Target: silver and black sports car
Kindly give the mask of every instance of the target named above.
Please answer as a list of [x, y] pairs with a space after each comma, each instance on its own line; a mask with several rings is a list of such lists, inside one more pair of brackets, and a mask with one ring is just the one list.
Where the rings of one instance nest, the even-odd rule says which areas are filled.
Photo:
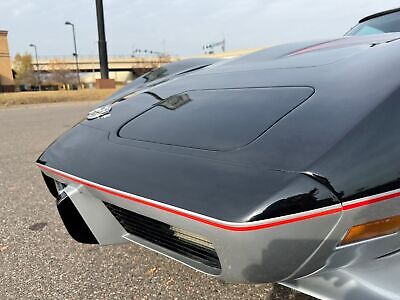
[[400, 34], [393, 33], [277, 46], [235, 59], [223, 60], [197, 59], [168, 64], [139, 78], [89, 113], [87, 117], [49, 146], [37, 161], [49, 190], [55, 198], [61, 218], [72, 237], [82, 243], [112, 244], [133, 242], [177, 260], [192, 268], [231, 282], [279, 282], [317, 297], [340, 299], [400, 299], [400, 114]]

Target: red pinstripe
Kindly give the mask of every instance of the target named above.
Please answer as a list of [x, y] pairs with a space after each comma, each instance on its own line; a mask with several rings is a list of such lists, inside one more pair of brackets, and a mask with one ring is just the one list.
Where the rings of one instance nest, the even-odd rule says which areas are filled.
[[329, 215], [341, 212], [343, 210], [348, 210], [380, 202], [398, 197], [400, 197], [400, 192], [376, 197], [367, 200], [349, 204], [344, 204], [343, 207], [328, 208], [325, 211], [311, 212], [307, 215], [295, 216], [275, 221], [270, 221], [266, 220], [267, 223], [243, 225], [234, 225], [226, 224], [217, 220], [212, 220], [182, 211], [174, 209], [168, 206], [144, 200], [137, 197], [124, 194], [105, 187], [99, 186], [86, 181], [81, 180], [72, 176], [65, 174], [43, 165], [37, 164], [39, 168], [50, 172], [59, 176], [111, 195], [129, 200], [137, 203], [155, 208], [164, 211], [208, 225], [230, 231], [251, 231], [269, 228], [292, 223]]

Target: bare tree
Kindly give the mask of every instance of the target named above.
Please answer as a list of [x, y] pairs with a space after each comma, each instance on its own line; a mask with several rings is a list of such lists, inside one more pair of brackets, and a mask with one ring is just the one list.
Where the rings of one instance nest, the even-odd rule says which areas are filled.
[[66, 89], [68, 85], [75, 83], [76, 79], [73, 72], [69, 69], [67, 65], [61, 61], [57, 60], [53, 60], [49, 62], [49, 66], [50, 74], [49, 79], [48, 79], [50, 84], [56, 85], [60, 86]]

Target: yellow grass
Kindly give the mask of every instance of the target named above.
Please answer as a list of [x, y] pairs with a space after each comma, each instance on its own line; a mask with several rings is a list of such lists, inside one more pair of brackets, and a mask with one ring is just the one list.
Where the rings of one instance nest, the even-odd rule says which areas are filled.
[[86, 101], [98, 101], [104, 99], [116, 91], [116, 89], [83, 89], [85, 90], [62, 91], [47, 91], [27, 92], [5, 93], [0, 93], [0, 107], [23, 104], [33, 104], [42, 103], [63, 102]]

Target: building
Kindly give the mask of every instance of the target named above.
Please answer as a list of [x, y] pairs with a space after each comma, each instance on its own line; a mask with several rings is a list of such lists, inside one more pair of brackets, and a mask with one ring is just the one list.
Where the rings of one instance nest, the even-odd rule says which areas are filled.
[[7, 38], [8, 32], [0, 29], [0, 92], [11, 92], [15, 90], [15, 86], [11, 66], [10, 55], [8, 46], [8, 42]]

